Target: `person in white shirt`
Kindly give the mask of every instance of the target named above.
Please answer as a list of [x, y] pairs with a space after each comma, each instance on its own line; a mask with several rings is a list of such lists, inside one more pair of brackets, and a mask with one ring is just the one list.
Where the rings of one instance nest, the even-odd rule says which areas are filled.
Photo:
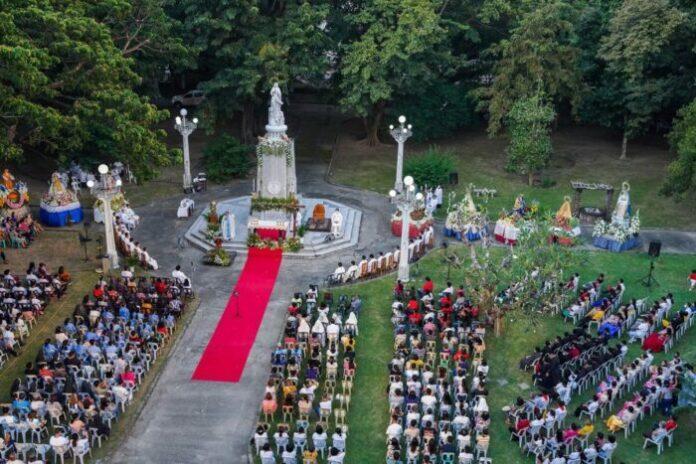
[[398, 417], [393, 417], [389, 426], [387, 427], [386, 434], [389, 439], [395, 438], [400, 439], [403, 433], [403, 429], [399, 421]]
[[60, 430], [56, 430], [54, 436], [50, 438], [49, 443], [53, 449], [67, 447], [69, 443], [68, 438], [64, 436]]
[[346, 275], [346, 270], [342, 263], [340, 261], [337, 266], [333, 273], [333, 276], [334, 280], [338, 281], [342, 281], [345, 279]]
[[174, 280], [179, 284], [183, 283], [187, 278], [190, 282], [190, 280], [186, 275], [185, 273], [181, 271], [181, 266], [177, 265], [175, 269], [172, 273], [171, 275]]
[[345, 272], [344, 277], [344, 281], [350, 281], [358, 278], [359, 273], [359, 269], [355, 262], [356, 261], [351, 261], [351, 263], [347, 270]]

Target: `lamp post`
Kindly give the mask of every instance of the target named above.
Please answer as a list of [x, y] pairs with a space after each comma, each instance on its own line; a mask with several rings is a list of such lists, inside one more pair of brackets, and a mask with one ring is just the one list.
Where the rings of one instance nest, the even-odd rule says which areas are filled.
[[97, 168], [100, 175], [100, 179], [97, 183], [90, 179], [87, 184], [92, 194], [102, 202], [104, 210], [104, 222], [106, 242], [106, 252], [112, 269], [117, 269], [119, 266], [118, 254], [116, 248], [113, 225], [113, 212], [111, 208], [111, 200], [120, 193], [122, 182], [120, 178], [116, 178], [110, 173], [107, 165], [102, 164]]
[[183, 179], [183, 189], [185, 193], [190, 193], [192, 190], [192, 181], [190, 161], [189, 146], [188, 137], [197, 129], [198, 119], [194, 117], [191, 121], [186, 118], [187, 114], [187, 110], [183, 107], [180, 111], [180, 116], [175, 117], [175, 129], [182, 135], [183, 141], [184, 170]]
[[406, 117], [402, 115], [398, 117], [399, 127], [393, 125], [389, 125], [390, 133], [397, 143], [397, 164], [394, 190], [401, 193], [403, 189], [403, 168], [404, 144], [412, 134], [412, 124], [405, 125], [406, 121]]
[[403, 180], [403, 184], [405, 188], [403, 192], [399, 192], [392, 190], [388, 193], [392, 201], [401, 212], [402, 223], [401, 228], [400, 259], [399, 257], [398, 279], [403, 282], [408, 282], [410, 266], [409, 259], [409, 239], [410, 217], [411, 213], [415, 210], [419, 203], [423, 200], [423, 196], [421, 192], [416, 193], [416, 187], [414, 183], [414, 179], [410, 176], [406, 176]]

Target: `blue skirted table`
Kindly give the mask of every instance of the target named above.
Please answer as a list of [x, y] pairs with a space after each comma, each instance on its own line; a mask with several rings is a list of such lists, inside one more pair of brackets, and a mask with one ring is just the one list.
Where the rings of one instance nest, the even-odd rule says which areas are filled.
[[469, 242], [480, 240], [487, 232], [485, 228], [479, 231], [474, 231], [471, 229], [469, 229], [465, 232], [452, 229], [445, 227], [444, 230], [444, 234], [446, 237], [450, 237], [460, 241], [462, 241], [464, 236]]
[[52, 206], [42, 202], [40, 206], [40, 220], [44, 225], [52, 227], [62, 227], [67, 225], [81, 222], [83, 219], [83, 213], [82, 208], [79, 202], [76, 202], [60, 206]]
[[598, 237], [594, 237], [593, 241], [593, 245], [599, 248], [606, 249], [613, 252], [620, 252], [632, 249], [638, 247], [641, 243], [639, 236], [633, 236], [622, 242], [617, 240], [612, 237], [606, 236], [600, 236]]

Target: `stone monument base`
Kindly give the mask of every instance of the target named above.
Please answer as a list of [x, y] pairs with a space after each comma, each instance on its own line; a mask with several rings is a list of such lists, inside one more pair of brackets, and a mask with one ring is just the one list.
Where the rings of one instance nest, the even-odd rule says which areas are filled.
[[[299, 200], [303, 217], [302, 223], [306, 225], [316, 204], [323, 204], [327, 211], [340, 210], [344, 219], [339, 236], [335, 238], [328, 232], [324, 232], [307, 230], [302, 237], [303, 248], [296, 252], [284, 252], [284, 256], [291, 258], [308, 259], [324, 256], [356, 246], [358, 242], [362, 217], [362, 212], [347, 205], [330, 200], [318, 198], [305, 198], [300, 195]], [[251, 196], [243, 196], [217, 201], [217, 211], [220, 216], [228, 212], [235, 216], [235, 225], [234, 238], [229, 241], [224, 241], [222, 247], [229, 251], [244, 254], [248, 252], [247, 239], [249, 235], [249, 230], [247, 226], [250, 216]], [[186, 240], [192, 245], [206, 252], [214, 247], [214, 243], [206, 237], [205, 233], [207, 226], [205, 215], [208, 211], [207, 207], [197, 218], [185, 234]], [[293, 230], [287, 230], [286, 235], [291, 238]]]

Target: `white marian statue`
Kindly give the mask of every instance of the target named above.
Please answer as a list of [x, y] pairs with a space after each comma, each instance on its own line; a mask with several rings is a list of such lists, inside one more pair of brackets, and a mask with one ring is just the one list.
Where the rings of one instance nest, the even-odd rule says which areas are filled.
[[283, 104], [282, 99], [282, 95], [281, 90], [278, 84], [279, 83], [275, 83], [272, 88], [270, 92], [271, 97], [269, 107], [269, 126], [278, 127], [286, 126], [285, 125], [284, 115], [281, 107]]
[[223, 215], [221, 222], [221, 230], [224, 241], [232, 241], [235, 237], [235, 216], [231, 212], [227, 212], [227, 213]]
[[627, 227], [630, 222], [631, 207], [630, 204], [630, 186], [628, 182], [623, 182], [621, 192], [617, 200], [616, 206], [612, 215], [611, 222], [615, 224], [620, 224]]
[[335, 237], [340, 237], [341, 231], [343, 220], [343, 216], [339, 209], [336, 209], [331, 216], [331, 234]]

